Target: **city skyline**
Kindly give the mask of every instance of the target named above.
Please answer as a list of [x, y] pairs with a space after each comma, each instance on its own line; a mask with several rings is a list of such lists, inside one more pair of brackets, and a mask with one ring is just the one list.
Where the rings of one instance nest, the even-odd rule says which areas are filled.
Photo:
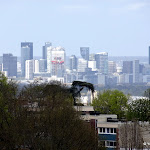
[[150, 32], [149, 28], [150, 24], [150, 20], [149, 16], [150, 12], [150, 1], [146, 0], [116, 0], [112, 1], [106, 0], [99, 1], [99, 0], [92, 1], [88, 0], [71, 0], [69, 1], [65, 0], [61, 1], [47, 0], [42, 1], [40, 0], [31, 0], [30, 3], [26, 0], [21, 1], [17, 0], [12, 1], [8, 0], [9, 1], [0, 1], [0, 16], [1, 20], [0, 31], [1, 32], [0, 39], [1, 43], [0, 54], [1, 57], [3, 53], [11, 53], [16, 56], [20, 56], [20, 43], [25, 41], [29, 42], [33, 42], [33, 56], [42, 56], [42, 47], [45, 42], [52, 42], [53, 46], [60, 46], [64, 47], [68, 56], [75, 54], [78, 56], [80, 55], [80, 47], [90, 47], [90, 53], [97, 53], [105, 51], [109, 53], [111, 57], [112, 56], [145, 56], [149, 55], [147, 51], [150, 44]]

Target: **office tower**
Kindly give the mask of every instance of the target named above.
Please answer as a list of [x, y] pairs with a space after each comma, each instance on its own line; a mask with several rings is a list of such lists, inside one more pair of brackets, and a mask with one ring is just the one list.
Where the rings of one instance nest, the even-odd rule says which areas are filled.
[[30, 60], [31, 57], [30, 56], [31, 52], [30, 54], [30, 47], [28, 46], [23, 46], [25, 47], [21, 47], [21, 76], [24, 77], [25, 75], [25, 62], [26, 60]]
[[45, 59], [40, 59], [39, 62], [39, 72], [46, 72], [47, 68], [44, 66], [47, 66], [47, 60]]
[[116, 72], [116, 62], [112, 61], [108, 61], [108, 74], [112, 74]]
[[89, 47], [80, 47], [80, 53], [83, 59], [87, 60], [88, 62], [89, 58]]
[[149, 47], [149, 66], [150, 64], [150, 45]]
[[39, 73], [39, 60], [34, 60], [34, 73]]
[[48, 42], [46, 42], [44, 47], [43, 45], [42, 58], [43, 59], [47, 59], [47, 48], [52, 46], [52, 43]]
[[95, 54], [90, 54], [89, 57], [90, 62], [91, 61], [95, 61]]
[[65, 68], [65, 49], [61, 47], [51, 48], [53, 47], [48, 47], [47, 52], [47, 71], [49, 74], [50, 72], [52, 76], [62, 77], [64, 76]]
[[82, 58], [79, 58], [78, 61], [78, 72], [85, 72], [88, 67], [88, 61]]
[[74, 69], [77, 70], [77, 57], [75, 55], [71, 55], [73, 56], [70, 56], [69, 61], [69, 69], [72, 70]]
[[132, 74], [133, 72], [133, 61], [123, 61], [123, 73]]
[[96, 67], [99, 71], [99, 73], [106, 74], [108, 74], [108, 53], [106, 52], [103, 52], [95, 54]]
[[33, 43], [31, 42], [21, 42], [21, 48], [28, 47], [29, 49], [29, 60], [33, 59]]
[[25, 63], [25, 78], [29, 80], [32, 80], [34, 76], [34, 60], [26, 60]]
[[3, 71], [7, 71], [8, 78], [9, 77], [17, 76], [17, 57], [12, 55], [13, 54], [3, 54]]
[[134, 60], [133, 63], [133, 83], [138, 83], [139, 81], [139, 60]]

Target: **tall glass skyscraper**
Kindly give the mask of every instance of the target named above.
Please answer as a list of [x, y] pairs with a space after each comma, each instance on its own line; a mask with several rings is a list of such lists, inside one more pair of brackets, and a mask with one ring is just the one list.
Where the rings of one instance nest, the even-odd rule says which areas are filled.
[[29, 60], [33, 59], [33, 43], [31, 42], [21, 42], [21, 48], [24, 47], [29, 47], [30, 51], [29, 49]]
[[32, 60], [33, 58], [33, 43], [31, 42], [21, 42], [21, 74], [23, 78], [25, 75], [25, 61], [28, 60]]

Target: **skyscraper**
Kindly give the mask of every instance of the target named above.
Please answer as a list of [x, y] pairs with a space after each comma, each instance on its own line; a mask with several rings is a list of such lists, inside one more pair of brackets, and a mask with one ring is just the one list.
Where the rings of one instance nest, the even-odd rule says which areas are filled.
[[78, 61], [78, 72], [85, 72], [88, 67], [88, 61], [82, 58], [79, 58]]
[[133, 63], [133, 83], [138, 83], [139, 81], [139, 60], [134, 60]]
[[65, 49], [61, 47], [51, 48], [53, 47], [48, 47], [47, 54], [47, 72], [51, 73], [52, 76], [62, 77], [64, 76], [65, 68]]
[[31, 42], [21, 42], [21, 48], [24, 47], [29, 47], [29, 60], [33, 59], [33, 43]]
[[69, 61], [69, 68], [70, 70], [77, 69], [77, 57], [75, 55], [71, 55], [73, 56], [70, 56]]
[[83, 59], [87, 60], [88, 62], [89, 58], [89, 47], [80, 47], [80, 53]]
[[3, 54], [3, 71], [7, 71], [8, 78], [9, 77], [17, 76], [17, 57], [12, 55], [13, 54]]
[[29, 80], [32, 80], [34, 76], [34, 60], [26, 60], [25, 63], [25, 78]]
[[31, 59], [30, 54], [30, 47], [26, 46], [22, 47], [21, 48], [21, 76], [24, 77], [25, 75], [25, 61], [27, 60], [31, 60], [30, 57]]
[[100, 73], [104, 74], [108, 74], [108, 53], [106, 52], [103, 52], [95, 54], [96, 67], [99, 71]]
[[133, 61], [123, 61], [123, 73], [132, 74], [133, 72]]
[[44, 47], [43, 45], [42, 58], [43, 59], [47, 59], [47, 48], [53, 45], [51, 44], [53, 43], [47, 42], [46, 42]]

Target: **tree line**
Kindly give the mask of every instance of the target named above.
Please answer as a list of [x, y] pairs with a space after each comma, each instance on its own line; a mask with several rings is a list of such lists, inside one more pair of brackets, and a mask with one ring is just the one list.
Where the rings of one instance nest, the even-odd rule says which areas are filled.
[[73, 104], [73, 99], [68, 88], [58, 82], [54, 82], [45, 84], [38, 84], [38, 81], [23, 87], [21, 90], [16, 83], [12, 82], [8, 82], [6, 77], [4, 77], [1, 73], [0, 78], [0, 149], [7, 150], [18, 150], [20, 149], [37, 150], [82, 150], [86, 149], [91, 150], [97, 150], [102, 148], [98, 146], [98, 137], [96, 131], [92, 128], [90, 124], [84, 121], [80, 118], [80, 114], [74, 109]]

